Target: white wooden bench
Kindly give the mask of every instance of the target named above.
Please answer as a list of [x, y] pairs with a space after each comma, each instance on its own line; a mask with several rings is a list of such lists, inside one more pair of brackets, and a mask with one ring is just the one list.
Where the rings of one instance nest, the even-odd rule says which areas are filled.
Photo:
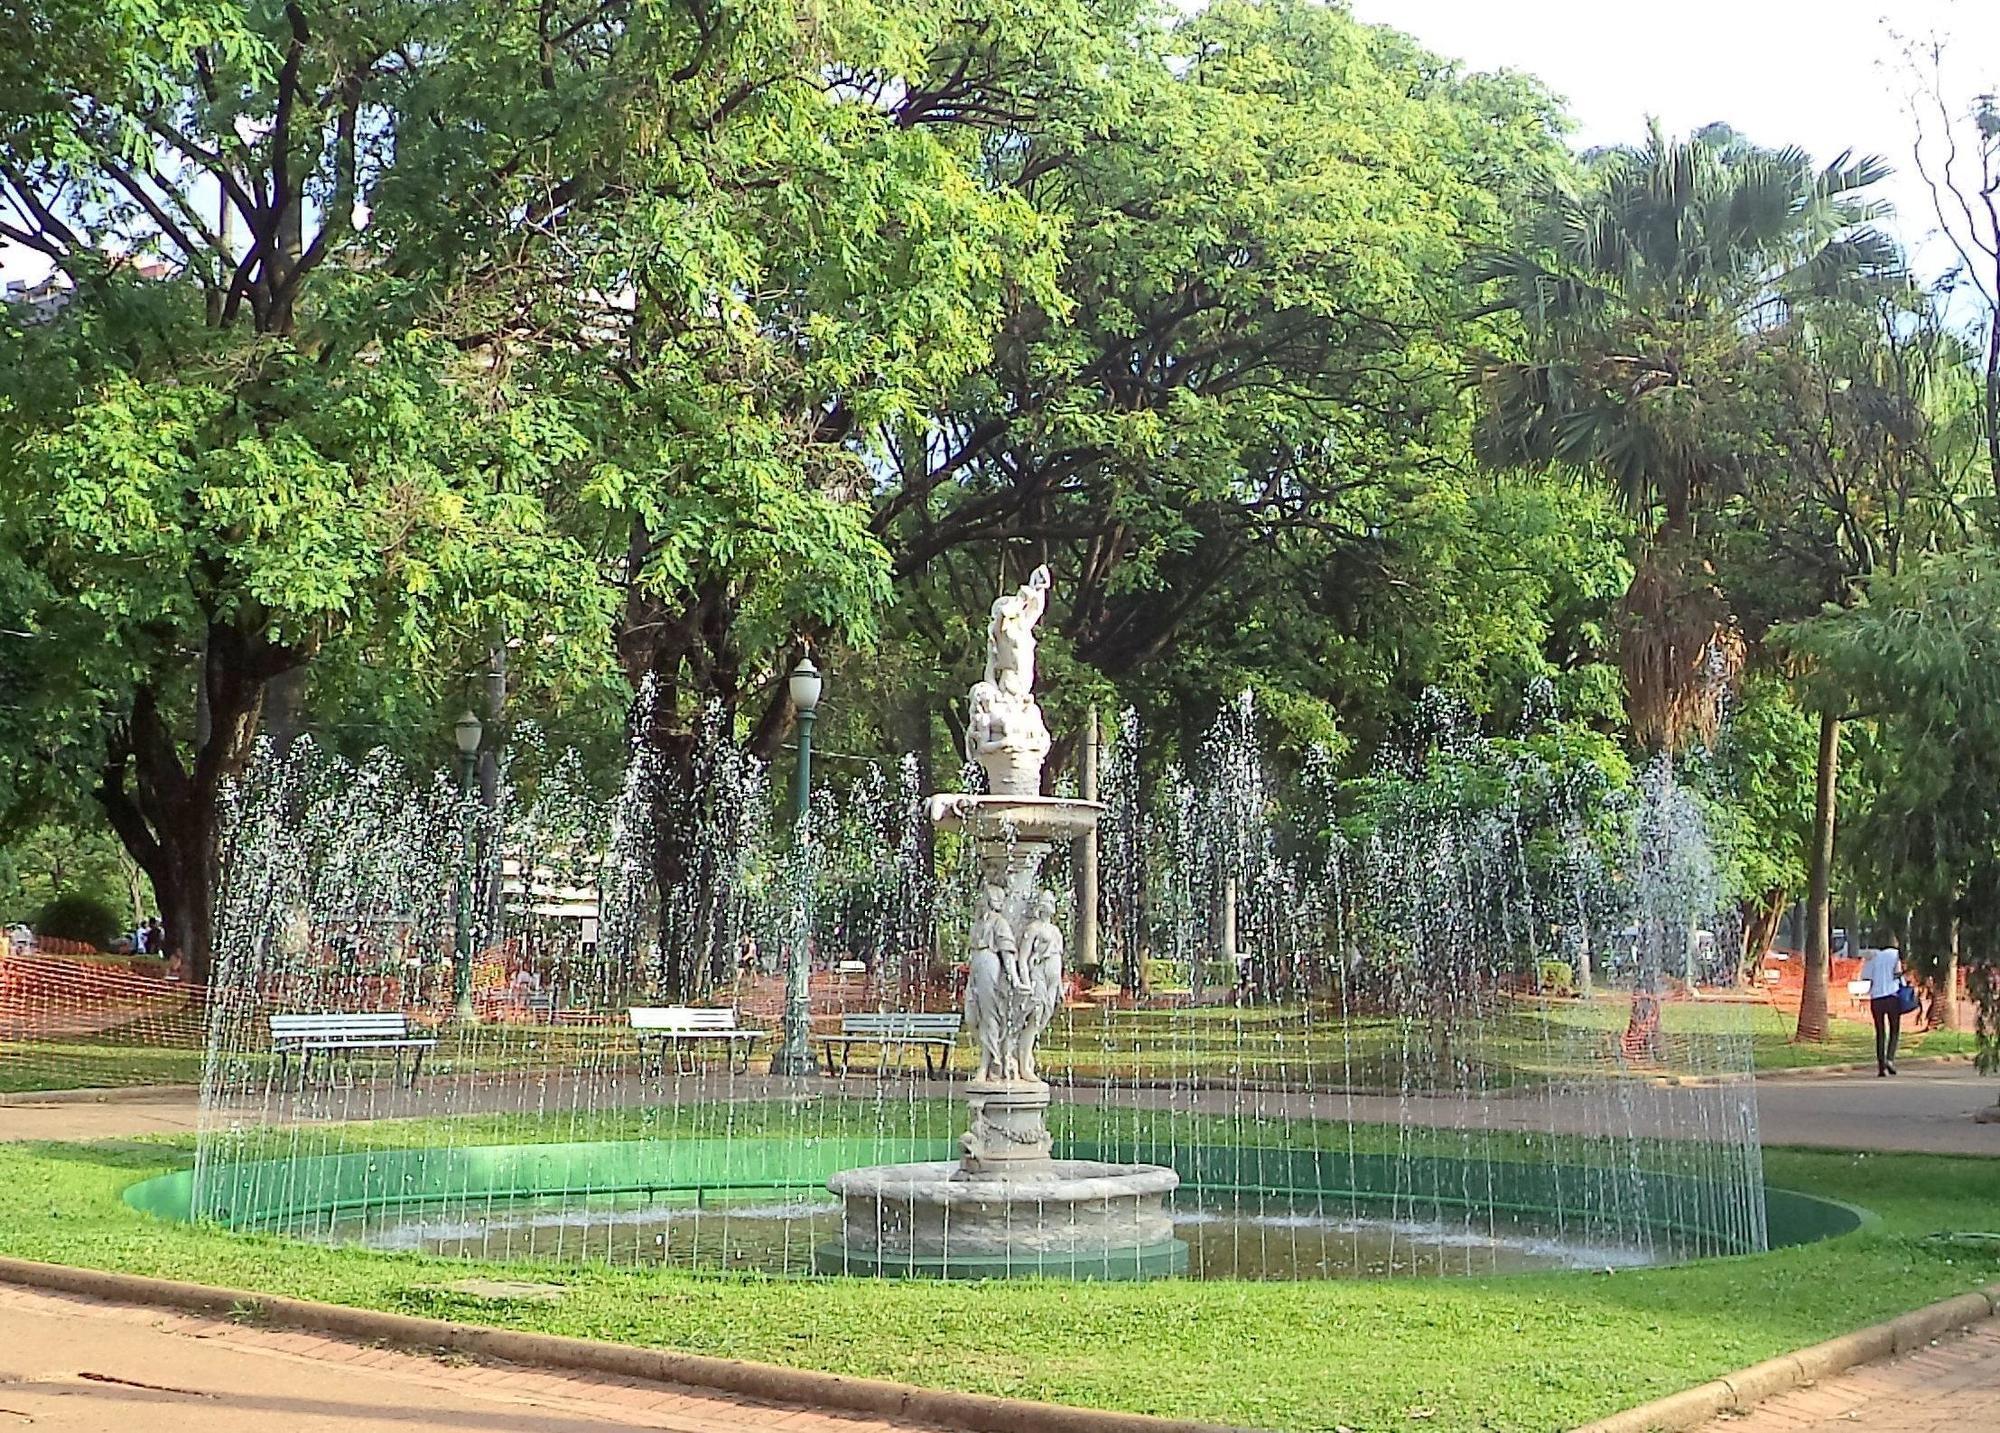
[[630, 1007], [627, 1012], [629, 1026], [637, 1036], [643, 1057], [648, 1042], [658, 1041], [660, 1069], [664, 1075], [667, 1055], [671, 1049], [679, 1074], [692, 1073], [694, 1066], [690, 1056], [705, 1042], [722, 1042], [731, 1063], [747, 1073], [756, 1042], [767, 1037], [767, 1030], [740, 1026], [735, 1009], [680, 1006], [660, 1007]]
[[326, 1012], [303, 1014], [273, 1014], [268, 1018], [273, 1051], [278, 1055], [281, 1087], [287, 1078], [289, 1057], [295, 1053], [300, 1054], [300, 1085], [305, 1084], [314, 1054], [336, 1056], [376, 1050], [393, 1051], [397, 1074], [402, 1075], [404, 1052], [414, 1052], [405, 1084], [414, 1085], [426, 1054], [437, 1043], [434, 1038], [411, 1035], [406, 1016], [400, 1012]]
[[842, 1015], [840, 1033], [819, 1036], [820, 1043], [826, 1048], [830, 1070], [834, 1065], [833, 1050], [839, 1047], [838, 1073], [844, 1077], [849, 1071], [854, 1045], [879, 1045], [883, 1053], [882, 1066], [886, 1068], [890, 1052], [915, 1047], [922, 1051], [927, 1075], [947, 1073], [963, 1019], [958, 1013], [866, 1012]]

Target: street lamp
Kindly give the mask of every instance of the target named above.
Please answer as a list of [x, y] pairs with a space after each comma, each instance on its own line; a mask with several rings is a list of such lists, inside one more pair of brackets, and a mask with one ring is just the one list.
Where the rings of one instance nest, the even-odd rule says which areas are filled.
[[811, 735], [824, 678], [808, 657], [804, 657], [787, 677], [788, 692], [797, 717], [798, 744], [793, 791], [793, 813], [795, 844], [795, 874], [798, 882], [787, 966], [782, 1046], [772, 1059], [771, 1073], [775, 1075], [816, 1075], [816, 1060], [811, 1047], [809, 999], [810, 945], [813, 927], [809, 808]]
[[454, 956], [454, 1018], [461, 1026], [476, 1022], [476, 1013], [471, 996], [472, 951], [471, 940], [472, 867], [474, 859], [474, 835], [472, 791], [483, 728], [479, 718], [467, 709], [454, 724], [454, 737], [460, 756], [461, 829], [462, 847], [456, 903], [456, 922]]

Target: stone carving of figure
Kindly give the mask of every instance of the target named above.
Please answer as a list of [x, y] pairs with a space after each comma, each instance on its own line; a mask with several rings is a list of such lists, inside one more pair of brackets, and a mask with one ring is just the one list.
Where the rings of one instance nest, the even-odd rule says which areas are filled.
[[1010, 971], [1018, 962], [1017, 941], [1005, 914], [1005, 890], [997, 884], [985, 884], [969, 933], [968, 976], [965, 997], [965, 1022], [974, 1030], [980, 1054], [974, 1081], [988, 1081], [1007, 1078], [1009, 1016], [1014, 994]]
[[995, 795], [1039, 795], [1042, 767], [1052, 742], [1038, 706], [1030, 699], [1011, 698], [992, 682], [982, 681], [972, 687], [967, 732], [967, 755], [986, 771], [990, 788]]
[[992, 605], [985, 681], [995, 686], [1004, 696], [1022, 700], [1030, 699], [1035, 679], [1035, 638], [1033, 629], [1044, 613], [1051, 577], [1046, 566], [1038, 566], [1018, 593], [1001, 595]]
[[1026, 1080], [1039, 1079], [1034, 1062], [1034, 1047], [1051, 1021], [1060, 997], [1065, 938], [1053, 919], [1057, 904], [1054, 894], [1043, 890], [1037, 897], [1034, 917], [1025, 928], [1020, 942], [1028, 976], [1028, 994], [1020, 1004], [1012, 1037], [1011, 1075]]

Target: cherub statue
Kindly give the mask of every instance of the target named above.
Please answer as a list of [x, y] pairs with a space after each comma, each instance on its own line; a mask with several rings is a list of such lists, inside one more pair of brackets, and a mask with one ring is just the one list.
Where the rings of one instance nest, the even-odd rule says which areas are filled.
[[1046, 566], [1038, 566], [1021, 589], [1014, 594], [1003, 594], [992, 604], [989, 631], [988, 659], [984, 679], [1007, 697], [1026, 700], [1031, 696], [1035, 678], [1035, 639], [1033, 629], [1045, 611], [1051, 576]]
[[1061, 994], [1064, 937], [1053, 919], [1057, 906], [1055, 895], [1045, 890], [1038, 894], [1034, 916], [1022, 933], [1021, 945], [1029, 982], [1027, 998], [1019, 1003], [1016, 1024], [1010, 1033], [1012, 1045], [1010, 1071], [1017, 1079], [1038, 1080], [1034, 1059], [1034, 1047], [1052, 1019]]

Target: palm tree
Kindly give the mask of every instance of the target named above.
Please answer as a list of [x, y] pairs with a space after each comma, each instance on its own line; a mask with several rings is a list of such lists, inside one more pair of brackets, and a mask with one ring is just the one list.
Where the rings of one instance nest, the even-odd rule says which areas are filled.
[[[1744, 434], [1754, 432], [1737, 377], [1760, 348], [1782, 338], [1800, 300], [1855, 291], [1900, 273], [1900, 252], [1873, 223], [1884, 210], [1864, 193], [1889, 173], [1883, 160], [1845, 153], [1819, 168], [1799, 149], [1759, 149], [1721, 125], [1670, 141], [1654, 126], [1645, 143], [1586, 155], [1578, 174], [1552, 177], [1525, 220], [1516, 245], [1476, 256], [1468, 277], [1489, 295], [1479, 313], [1512, 316], [1521, 330], [1520, 356], [1474, 355], [1469, 377], [1481, 395], [1480, 455], [1493, 466], [1563, 467], [1610, 482], [1650, 532], [1624, 600], [1620, 653], [1630, 720], [1640, 742], [1673, 751], [1695, 733], [1712, 734], [1718, 689], [1741, 667], [1744, 643], [1703, 552], [1703, 518], [1734, 490], [1746, 471]], [[1817, 969], [1823, 1008], [1838, 718], [1827, 717], [1821, 734], [1807, 981]]]

